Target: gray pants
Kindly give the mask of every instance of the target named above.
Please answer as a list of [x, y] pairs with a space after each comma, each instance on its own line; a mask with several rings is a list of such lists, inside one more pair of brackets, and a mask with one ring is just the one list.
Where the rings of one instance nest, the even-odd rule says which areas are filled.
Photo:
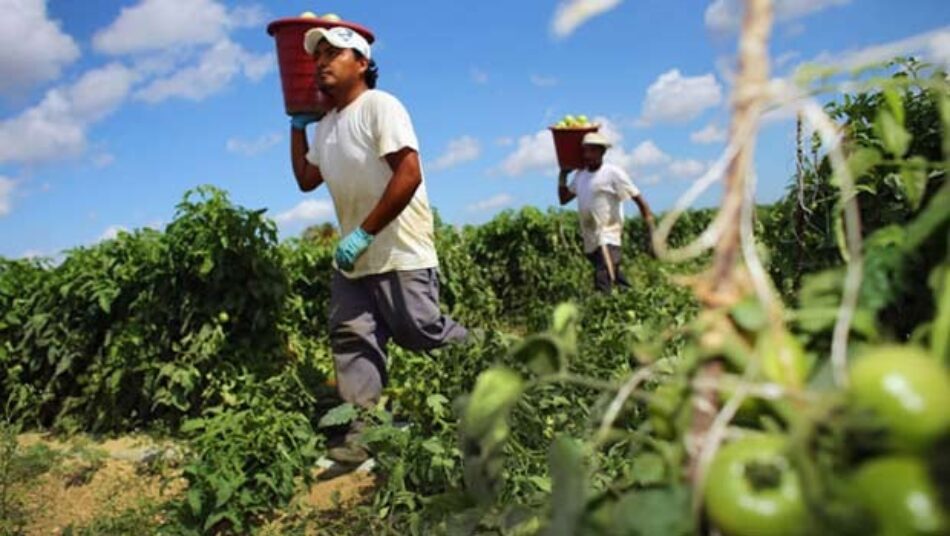
[[608, 260], [601, 249], [595, 251], [586, 255], [588, 259], [593, 265], [595, 270], [594, 275], [594, 282], [595, 288], [599, 291], [609, 293], [615, 285], [621, 290], [630, 287], [630, 283], [622, 272], [620, 267], [621, 255], [621, 247], [613, 245], [606, 246], [615, 279], [611, 281], [610, 272], [607, 263]]
[[439, 308], [439, 286], [436, 268], [388, 272], [350, 280], [334, 270], [331, 287], [329, 322], [330, 342], [335, 364], [338, 389], [342, 400], [363, 406], [372, 405], [378, 400], [387, 381], [385, 345], [390, 339], [403, 348], [415, 351], [427, 351], [467, 337], [467, 330], [448, 316], [442, 314]]

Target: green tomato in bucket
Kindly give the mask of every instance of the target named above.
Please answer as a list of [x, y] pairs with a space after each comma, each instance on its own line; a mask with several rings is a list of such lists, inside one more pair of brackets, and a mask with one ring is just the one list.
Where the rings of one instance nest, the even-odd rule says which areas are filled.
[[330, 13], [322, 16], [322, 20], [326, 21], [337, 22], [342, 20], [340, 16], [334, 13]]
[[318, 18], [318, 17], [314, 12], [310, 11], [303, 11], [299, 16], [299, 18]]

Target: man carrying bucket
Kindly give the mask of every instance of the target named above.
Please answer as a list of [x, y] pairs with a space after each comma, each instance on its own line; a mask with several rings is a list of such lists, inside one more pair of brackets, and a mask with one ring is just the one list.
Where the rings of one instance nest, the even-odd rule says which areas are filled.
[[611, 143], [601, 134], [593, 131], [585, 135], [582, 142], [582, 154], [584, 167], [575, 173], [573, 181], [568, 185], [567, 179], [571, 169], [561, 169], [558, 179], [558, 192], [560, 203], [565, 205], [576, 197], [578, 201], [578, 210], [585, 254], [595, 267], [594, 282], [598, 291], [609, 292], [614, 286], [629, 287], [629, 282], [620, 270], [621, 242], [623, 227], [623, 200], [630, 198], [636, 203], [647, 226], [648, 232], [652, 237], [654, 226], [654, 218], [646, 201], [623, 169], [602, 159]]
[[[329, 307], [329, 330], [339, 393], [345, 401], [365, 407], [375, 406], [387, 381], [385, 344], [391, 339], [404, 348], [424, 352], [467, 337], [467, 329], [440, 312], [438, 297], [439, 288], [433, 224], [418, 153], [418, 143], [407, 109], [393, 96], [375, 88], [377, 72], [368, 41], [358, 33], [346, 27], [314, 28], [305, 33], [303, 47], [316, 61], [315, 74], [319, 88], [332, 98], [333, 105], [321, 119], [312, 147], [308, 143], [305, 126], [319, 119], [314, 115], [292, 115], [291, 155], [294, 174], [301, 190], [308, 192], [327, 182], [343, 237], [335, 252]], [[344, 445], [330, 450], [330, 458], [343, 463], [358, 463], [369, 457], [358, 439], [358, 430], [351, 430]]]

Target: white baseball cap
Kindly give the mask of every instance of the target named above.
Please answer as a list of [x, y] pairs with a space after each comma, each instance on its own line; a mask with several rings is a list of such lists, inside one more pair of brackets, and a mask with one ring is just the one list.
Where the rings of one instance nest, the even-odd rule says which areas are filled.
[[321, 27], [313, 28], [307, 31], [304, 36], [304, 49], [309, 55], [313, 55], [319, 42], [325, 38], [332, 45], [338, 48], [349, 48], [355, 50], [369, 60], [371, 57], [371, 47], [367, 40], [359, 33], [349, 28], [341, 26], [337, 26], [330, 28], [325, 28]]
[[611, 147], [612, 145], [605, 136], [597, 132], [590, 132], [584, 135], [582, 142], [582, 145], [598, 145], [607, 148]]

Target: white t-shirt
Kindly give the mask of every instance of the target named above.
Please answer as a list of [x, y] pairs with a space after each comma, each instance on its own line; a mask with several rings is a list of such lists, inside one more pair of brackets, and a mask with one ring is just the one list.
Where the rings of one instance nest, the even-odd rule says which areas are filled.
[[[313, 144], [306, 157], [311, 164], [319, 168], [330, 192], [343, 237], [357, 228], [378, 203], [393, 174], [384, 156], [407, 147], [418, 151], [418, 142], [408, 112], [394, 96], [379, 90], [368, 90], [340, 111], [333, 109], [319, 122]], [[437, 267], [438, 260], [434, 245], [433, 219], [423, 179], [410, 202], [396, 218], [377, 234], [368, 249], [356, 260], [353, 270], [344, 275], [352, 278], [398, 270], [410, 270]]]
[[603, 245], [621, 245], [623, 225], [623, 202], [640, 194], [639, 190], [631, 181], [627, 173], [615, 164], [604, 162], [595, 173], [585, 169], [578, 170], [568, 186], [569, 190], [577, 196], [579, 217], [585, 252], [589, 253], [593, 252]]

